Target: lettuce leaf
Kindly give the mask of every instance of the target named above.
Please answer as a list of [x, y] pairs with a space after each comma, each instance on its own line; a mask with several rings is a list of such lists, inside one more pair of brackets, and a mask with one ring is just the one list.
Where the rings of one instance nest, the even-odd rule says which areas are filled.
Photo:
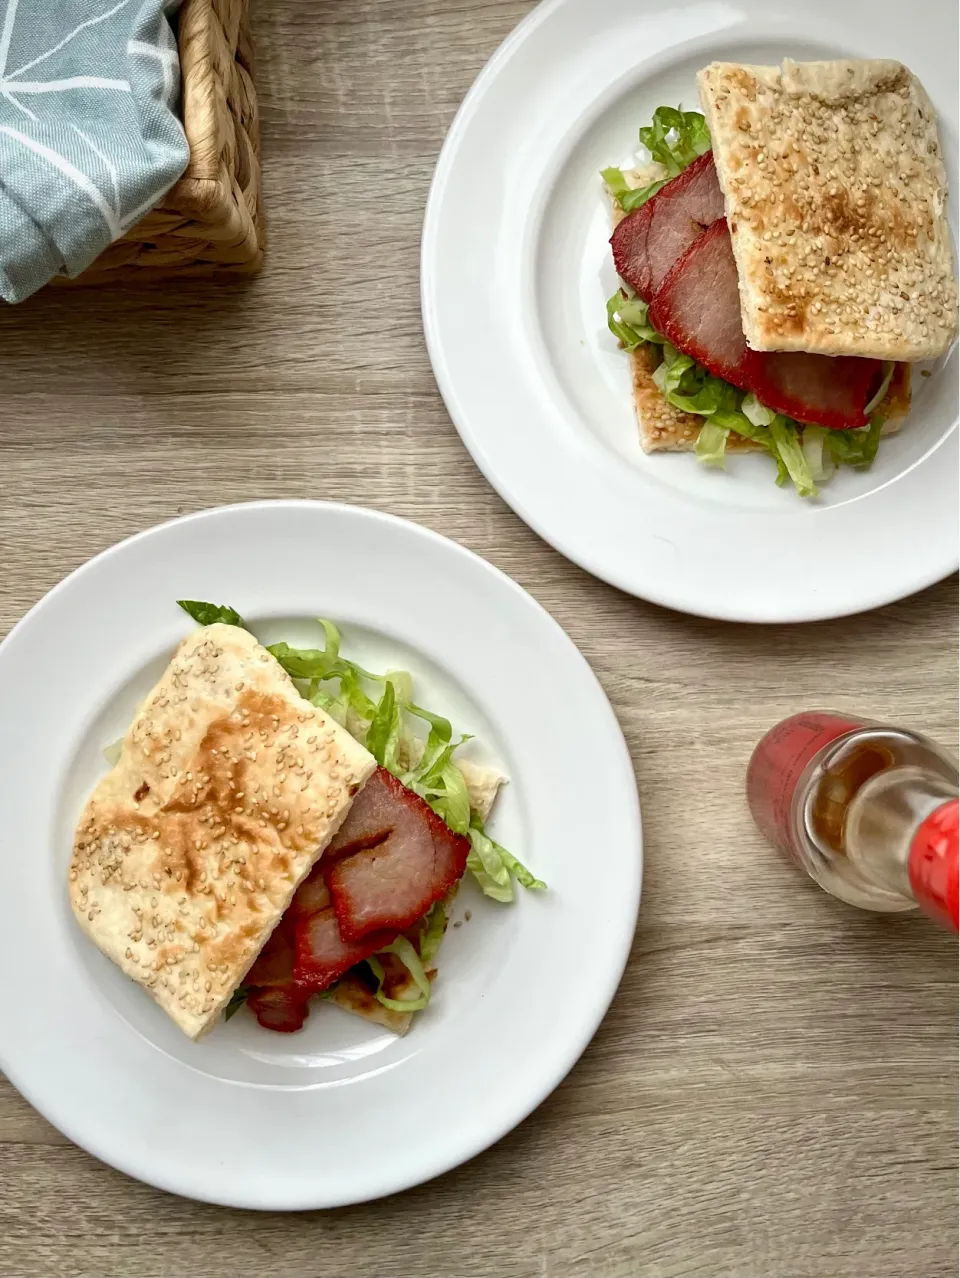
[[632, 187], [621, 169], [614, 167], [603, 169], [601, 174], [611, 193], [624, 211], [629, 213], [640, 207], [670, 181], [670, 177], [658, 180], [641, 188]]
[[654, 113], [651, 125], [639, 130], [640, 141], [648, 150], [652, 159], [665, 167], [667, 176], [642, 188], [632, 188], [622, 170], [615, 167], [605, 168], [601, 174], [611, 193], [625, 212], [629, 213], [640, 207], [698, 157], [711, 149], [711, 141], [704, 116], [696, 111], [685, 112], [678, 108], [660, 106]]
[[699, 432], [695, 447], [695, 454], [698, 461], [707, 466], [724, 469], [726, 465], [726, 445], [730, 432], [730, 428], [724, 426], [709, 418]]
[[240, 985], [234, 992], [224, 1009], [224, 1020], [229, 1021], [240, 1009], [244, 1004], [250, 992], [250, 986]]
[[621, 288], [607, 302], [607, 320], [609, 329], [627, 351], [632, 351], [645, 342], [663, 344], [664, 340], [648, 322], [647, 315], [649, 308], [648, 304], [638, 297], [631, 297]]
[[664, 165], [671, 177], [676, 176], [701, 155], [711, 149], [711, 141], [704, 115], [695, 111], [685, 112], [678, 108], [661, 106], [654, 112], [652, 124], [639, 130], [640, 140], [650, 153], [652, 159]]
[[395, 955], [407, 969], [420, 991], [420, 996], [413, 999], [399, 1000], [390, 998], [381, 992], [386, 971], [375, 955], [366, 960], [378, 983], [375, 997], [386, 1008], [400, 1012], [412, 1012], [422, 1010], [428, 1005], [431, 995], [431, 984], [416, 949], [406, 937], [400, 935], [393, 942], [377, 953]]
[[804, 455], [815, 483], [822, 483], [828, 481], [836, 471], [836, 465], [827, 445], [828, 429], [823, 427], [809, 425], [803, 428], [801, 443]]
[[883, 414], [878, 412], [874, 414], [868, 427], [850, 430], [829, 430], [826, 437], [826, 443], [837, 465], [844, 465], [859, 469], [868, 469], [874, 460], [879, 446], [884, 420]]
[[472, 848], [467, 860], [467, 865], [485, 894], [501, 902], [513, 901], [513, 877], [528, 890], [546, 890], [546, 884], [537, 878], [510, 853], [487, 835], [482, 822], [474, 818], [468, 832]]
[[885, 364], [884, 376], [875, 394], [865, 407], [864, 414], [869, 420], [874, 412], [883, 402], [888, 392], [896, 367], [896, 363], [888, 360]]
[[366, 747], [381, 766], [395, 774], [399, 769], [398, 754], [401, 735], [401, 721], [400, 710], [393, 682], [387, 678], [380, 700], [377, 704], [366, 734]]
[[466, 834], [469, 828], [471, 815], [469, 795], [463, 775], [453, 760], [453, 752], [471, 738], [463, 736], [459, 741], [446, 745], [425, 771], [422, 765], [404, 779], [404, 783], [425, 801], [456, 834]]
[[221, 605], [215, 605], [207, 602], [190, 600], [177, 600], [178, 605], [202, 626], [206, 626], [219, 623], [237, 626], [241, 628], [248, 629], [245, 623], [237, 612], [232, 607]]
[[421, 925], [419, 951], [421, 963], [426, 967], [435, 959], [446, 930], [447, 919], [444, 901], [437, 901]]
[[770, 433], [779, 457], [782, 461], [800, 496], [805, 497], [817, 496], [818, 492], [800, 442], [800, 435], [796, 425], [781, 415], [775, 415], [769, 426]]

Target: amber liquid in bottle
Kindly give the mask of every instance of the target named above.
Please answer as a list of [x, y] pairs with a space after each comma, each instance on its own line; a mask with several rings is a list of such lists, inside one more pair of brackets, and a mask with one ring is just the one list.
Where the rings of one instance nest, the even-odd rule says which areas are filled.
[[767, 838], [798, 861], [827, 892], [859, 908], [891, 912], [922, 908], [948, 926], [956, 926], [957, 806], [958, 781], [957, 762], [934, 742], [916, 733], [820, 710], [796, 715], [773, 728], [757, 746], [748, 771], [747, 796], [755, 819]]
[[954, 760], [928, 739], [899, 729], [866, 727], [829, 747], [811, 771], [805, 795], [799, 795], [796, 813], [802, 842], [808, 847], [808, 868], [815, 866], [814, 877], [832, 893], [854, 905], [875, 910], [897, 911], [917, 908], [907, 870], [913, 836], [924, 819], [957, 794], [957, 770]]

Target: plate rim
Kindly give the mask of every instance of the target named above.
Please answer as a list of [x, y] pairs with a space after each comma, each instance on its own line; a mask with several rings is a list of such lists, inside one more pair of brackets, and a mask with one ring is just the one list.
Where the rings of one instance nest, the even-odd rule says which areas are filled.
[[[580, 1030], [570, 1038], [565, 1052], [541, 1069], [536, 1088], [513, 1107], [509, 1120], [483, 1132], [477, 1140], [441, 1154], [427, 1171], [373, 1178], [370, 1191], [341, 1196], [307, 1191], [295, 1199], [264, 1201], [209, 1185], [207, 1193], [185, 1188], [176, 1178], [153, 1172], [148, 1161], [139, 1161], [138, 1150], [129, 1151], [130, 1157], [117, 1157], [115, 1149], [104, 1150], [104, 1144], [124, 1144], [106, 1134], [102, 1143], [83, 1130], [82, 1122], [71, 1120], [80, 1107], [69, 1100], [58, 1106], [36, 1092], [27, 1071], [23, 1075], [16, 1063], [11, 1074], [6, 1056], [0, 1067], [28, 1102], [80, 1148], [127, 1175], [171, 1193], [216, 1204], [257, 1210], [286, 1211], [330, 1208], [370, 1200], [410, 1188], [451, 1170], [493, 1145], [532, 1113], [556, 1088], [586, 1050], [615, 998], [631, 953], [642, 892], [644, 853], [641, 805], [632, 759], [612, 705], [590, 664], [554, 617], [527, 591], [503, 571], [468, 548], [412, 520], [372, 508], [345, 503], [304, 499], [277, 499], [228, 504], [185, 514], [132, 534], [86, 560], [43, 595], [11, 629], [0, 645], [0, 681], [3, 677], [3, 650], [14, 635], [23, 631], [53, 597], [73, 585], [102, 560], [128, 552], [132, 545], [161, 536], [173, 527], [262, 511], [287, 513], [322, 508], [325, 512], [356, 517], [425, 538], [455, 560], [463, 556], [518, 598], [554, 631], [592, 683], [597, 696], [595, 704], [607, 721], [611, 742], [622, 768], [623, 811], [617, 815], [628, 823], [623, 842], [637, 849], [631, 881], [621, 885], [630, 909], [623, 911], [624, 927], [616, 937], [609, 987], [576, 1022]], [[54, 852], [49, 845], [43, 850], [47, 860]], [[225, 1079], [215, 1085], [233, 1085]]]
[[[448, 189], [457, 153], [472, 120], [482, 108], [485, 95], [518, 46], [562, 10], [590, 0], [542, 0], [512, 30], [491, 55], [467, 91], [447, 131], [431, 178], [422, 226], [420, 254], [420, 287], [421, 317], [426, 346], [437, 385], [457, 433], [484, 478], [527, 526], [559, 553], [595, 577], [628, 594], [675, 611], [712, 620], [762, 625], [799, 624], [850, 617], [891, 604], [936, 585], [960, 568], [960, 543], [943, 540], [936, 553], [929, 553], [924, 570], [911, 576], [908, 584], [898, 581], [892, 588], [878, 584], [873, 590], [854, 596], [854, 602], [834, 602], [825, 606], [809, 591], [805, 602], [767, 613], [734, 602], [731, 607], [702, 605], [648, 580], [640, 584], [634, 576], [604, 562], [604, 554], [536, 509], [516, 483], [516, 476], [503, 473], [484, 446], [484, 428], [471, 424], [471, 411], [465, 409], [455, 385], [436, 313], [441, 274], [439, 247], [443, 199]], [[874, 490], [853, 499], [858, 505], [925, 464], [946, 445], [956, 447], [960, 424], [956, 413], [951, 424], [921, 458]], [[654, 58], [658, 63], [689, 41], [680, 34]], [[543, 205], [534, 202], [520, 234], [527, 235], [530, 219], [542, 215]], [[742, 28], [747, 13], [740, 12], [737, 25]], [[543, 335], [538, 330], [534, 338], [543, 346]], [[952, 121], [944, 120], [943, 125], [952, 130]]]

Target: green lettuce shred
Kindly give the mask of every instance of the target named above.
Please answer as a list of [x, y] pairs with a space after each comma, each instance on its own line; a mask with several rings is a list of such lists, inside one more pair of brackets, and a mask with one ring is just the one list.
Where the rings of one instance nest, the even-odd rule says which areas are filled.
[[802, 430], [801, 445], [814, 482], [821, 483], [828, 481], [836, 470], [836, 465], [828, 449], [826, 437], [828, 433], [827, 428], [808, 425]]
[[513, 881], [514, 877], [525, 888], [531, 890], [546, 890], [546, 884], [538, 879], [509, 852], [487, 835], [481, 821], [475, 816], [467, 833], [472, 846], [467, 861], [467, 868], [471, 871], [485, 895], [505, 903], [514, 900]]
[[395, 955], [404, 965], [420, 991], [419, 998], [399, 1000], [390, 998], [382, 992], [385, 970], [377, 957], [373, 956], [366, 960], [378, 983], [375, 997], [384, 1006], [391, 1010], [402, 1012], [412, 1012], [422, 1010], [428, 1005], [431, 995], [431, 983], [425, 972], [421, 958], [408, 938], [400, 935], [393, 942], [377, 953]]
[[640, 141], [649, 152], [652, 160], [664, 166], [667, 176], [641, 188], [633, 188], [620, 168], [612, 167], [603, 170], [601, 174], [611, 193], [625, 212], [629, 213], [640, 207], [698, 157], [711, 149], [711, 141], [704, 117], [701, 113], [693, 111], [685, 112], [678, 108], [660, 106], [654, 113], [652, 125], [639, 129]]
[[703, 114], [695, 111], [684, 112], [681, 108], [662, 106], [655, 110], [652, 124], [639, 130], [640, 141], [649, 150], [652, 159], [664, 165], [671, 177], [677, 176], [696, 159], [711, 148], [711, 139]]
[[662, 344], [664, 340], [649, 323], [647, 317], [649, 305], [637, 296], [631, 297], [625, 290], [620, 289], [607, 301], [607, 320], [609, 329], [627, 351], [633, 351], [646, 342]]
[[670, 179], [664, 178], [640, 188], [632, 187], [620, 168], [612, 167], [602, 170], [601, 174], [611, 193], [626, 214], [640, 207], [663, 187]]
[[800, 434], [796, 425], [781, 415], [775, 415], [769, 426], [774, 445], [800, 497], [810, 497], [817, 496], [818, 492], [800, 442]]
[[238, 613], [233, 608], [201, 601], [187, 600], [177, 600], [178, 605], [202, 626], [212, 625], [218, 623], [233, 625], [244, 629], [248, 628]]
[[434, 905], [421, 926], [419, 950], [421, 963], [426, 967], [431, 963], [436, 956], [446, 931], [447, 919], [444, 901], [438, 901]]
[[726, 446], [730, 432], [730, 428], [708, 419], [699, 432], [695, 447], [695, 454], [698, 461], [707, 466], [725, 469], [726, 461]]
[[241, 984], [233, 993], [224, 1010], [224, 1020], [229, 1021], [240, 1009], [245, 1003], [250, 992], [250, 987]]
[[868, 426], [860, 429], [842, 430], [830, 430], [827, 435], [827, 445], [837, 465], [847, 465], [859, 470], [869, 469], [876, 456], [885, 419], [883, 413], [878, 411], [871, 418]]

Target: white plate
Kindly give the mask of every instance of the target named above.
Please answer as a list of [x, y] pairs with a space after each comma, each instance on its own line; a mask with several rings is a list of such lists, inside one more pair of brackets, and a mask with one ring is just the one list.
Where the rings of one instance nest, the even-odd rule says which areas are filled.
[[[74, 573], [42, 600], [0, 645], [0, 797], [5, 924], [0, 931], [0, 968], [8, 973], [0, 1016], [0, 1065], [32, 1104], [76, 1143], [132, 1176], [179, 1194], [230, 1205], [269, 1209], [331, 1207], [398, 1191], [449, 1169], [497, 1140], [538, 1105], [570, 1069], [595, 1031], [617, 987], [633, 936], [642, 878], [639, 809], [631, 764], [618, 724], [592, 672], [558, 625], [516, 584], [471, 553], [421, 527], [371, 511], [323, 503], [277, 502], [220, 509], [169, 523], [123, 542]], [[548, 894], [525, 894], [512, 906], [495, 905], [466, 883], [458, 902], [459, 928], [451, 928], [440, 957], [436, 997], [403, 1040], [332, 1007], [314, 1006], [304, 1031], [287, 1037], [263, 1031], [245, 1011], [194, 1045], [78, 931], [65, 892], [73, 828], [86, 794], [105, 769], [100, 747], [119, 736], [191, 621], [174, 604], [182, 596], [233, 604], [265, 640], [317, 641], [319, 613], [344, 623], [344, 651], [366, 665], [413, 670], [421, 700], [449, 715], [511, 776], [491, 828], [550, 885]]]
[[958, 204], [956, 63], [957, 9], [952, 0], [874, 0], [867, 11], [859, 0], [713, 0], [665, 4], [660, 0], [548, 0], [533, 11], [491, 60], [464, 102], [441, 153], [427, 209], [422, 250], [422, 301], [425, 332], [436, 376], [454, 422], [479, 467], [515, 511], [562, 553], [621, 589], [677, 609], [720, 618], [764, 622], [813, 620], [879, 606], [932, 583], [957, 566], [957, 352], [931, 378], [919, 378], [913, 413], [900, 436], [884, 441], [872, 471], [839, 473], [815, 504], [775, 487], [766, 457], [731, 458], [726, 474], [704, 470], [691, 455], [644, 456], [639, 447], [626, 359], [605, 327], [605, 301], [618, 286], [609, 251], [609, 208], [598, 170], [628, 160], [638, 147], [638, 129], [661, 103], [697, 106], [695, 71], [713, 59], [776, 64], [784, 57], [882, 56], [902, 59], [921, 77], [939, 112], [952, 196], [949, 215], [955, 230]]

